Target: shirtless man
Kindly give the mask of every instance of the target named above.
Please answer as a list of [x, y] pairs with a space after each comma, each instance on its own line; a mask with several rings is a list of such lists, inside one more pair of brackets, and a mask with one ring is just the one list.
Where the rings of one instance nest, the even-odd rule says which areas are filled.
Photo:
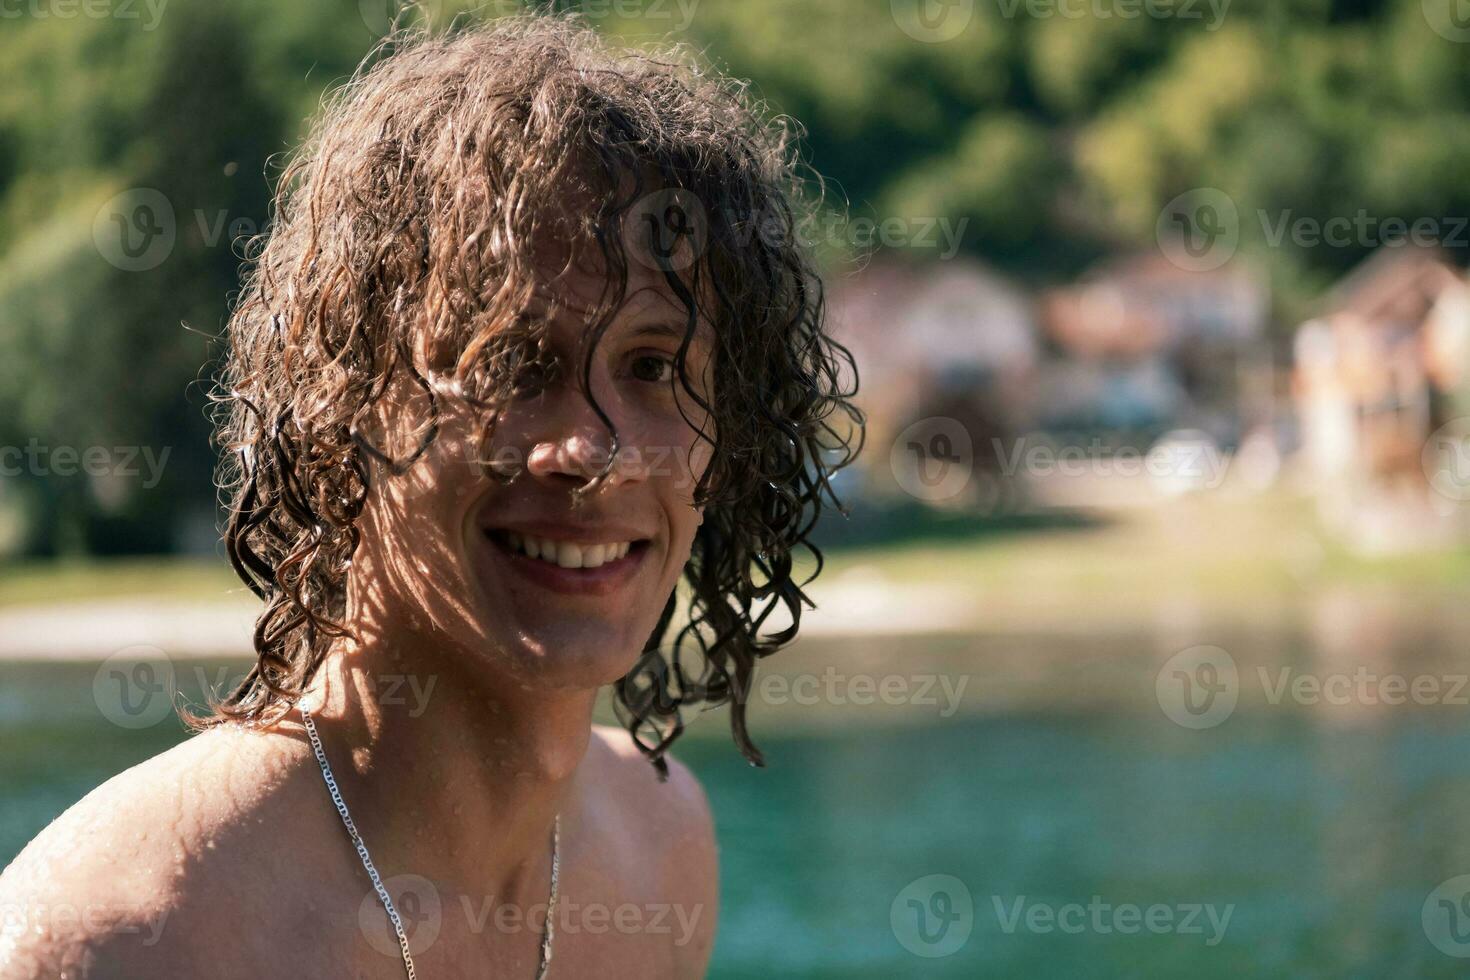
[[[229, 557], [262, 602], [253, 671], [196, 721], [200, 734], [100, 786], [39, 835], [0, 877], [0, 978], [536, 977], [549, 960], [557, 977], [702, 977], [712, 952], [718, 903], [717, 854], [709, 805], [695, 777], [667, 754], [690, 710], [726, 703], [739, 750], [759, 765], [743, 716], [756, 659], [794, 637], [795, 627], [772, 635], [763, 611], [794, 620], [804, 599], [791, 567], [862, 422], [848, 400], [850, 358], [823, 334], [821, 288], [796, 239], [789, 132], [759, 122], [737, 87], [690, 64], [611, 51], [589, 30], [563, 20], [528, 18], [400, 42], [333, 99], [280, 183], [277, 219], [228, 323], [229, 354], [218, 395]], [[609, 684], [622, 728], [591, 725], [595, 697]], [[425, 699], [388, 696], [409, 678]]]

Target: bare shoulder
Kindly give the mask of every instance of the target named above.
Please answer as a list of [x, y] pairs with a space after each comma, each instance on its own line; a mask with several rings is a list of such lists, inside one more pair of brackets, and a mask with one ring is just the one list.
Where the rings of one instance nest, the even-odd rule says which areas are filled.
[[[244, 855], [261, 853], [236, 846], [243, 838], [269, 833], [265, 811], [298, 780], [300, 749], [286, 736], [222, 728], [203, 733], [108, 780], [66, 811], [36, 837], [0, 875], [0, 908], [5, 911], [0, 939], [0, 974], [7, 980], [33, 977], [130, 975], [135, 966], [153, 971], [199, 967], [208, 955], [208, 947], [225, 935], [231, 917], [223, 897], [237, 898], [267, 869], [240, 866]], [[214, 902], [199, 902], [200, 894], [214, 891], [219, 896]], [[218, 887], [228, 881], [238, 886], [227, 891]]]
[[644, 799], [647, 793], [658, 794], [648, 802], [657, 802], [669, 816], [710, 822], [711, 814], [707, 798], [702, 786], [692, 771], [672, 754], [666, 756], [669, 771], [667, 780], [661, 780], [654, 767], [634, 742], [632, 735], [624, 729], [594, 724], [592, 751], [602, 755], [601, 765], [607, 775], [614, 777], [618, 785], [624, 788], [630, 799]]
[[693, 934], [678, 952], [681, 976], [702, 976], [713, 946], [718, 909], [719, 863], [713, 816], [706, 793], [694, 773], [674, 756], [667, 756], [669, 775], [663, 782], [626, 730], [595, 725], [589, 754], [596, 763], [601, 795], [615, 807], [614, 825], [619, 828], [630, 861], [657, 870], [655, 888], [661, 901], [674, 906], [674, 911], [694, 926]]

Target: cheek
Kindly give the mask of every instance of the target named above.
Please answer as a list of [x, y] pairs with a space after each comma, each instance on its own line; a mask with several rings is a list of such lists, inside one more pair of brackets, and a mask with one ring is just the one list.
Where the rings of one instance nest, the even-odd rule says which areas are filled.
[[435, 629], [450, 633], [461, 632], [467, 619], [461, 602], [470, 587], [465, 556], [464, 522], [460, 518], [463, 508], [425, 477], [415, 478], [411, 472], [391, 478], [373, 489], [362, 513], [360, 555], [366, 581], [374, 583], [376, 597], [373, 602], [414, 629]]
[[426, 450], [405, 472], [396, 475], [383, 465], [372, 468], [372, 484], [364, 509], [365, 529], [370, 529], [375, 540], [375, 549], [385, 556], [393, 556], [402, 568], [437, 567], [457, 553], [467, 507], [477, 489], [479, 477], [470, 455], [455, 432], [441, 432]]
[[713, 455], [713, 447], [709, 440], [714, 436], [709, 423], [705, 424], [706, 439], [682, 419], [664, 420], [644, 431], [640, 450], [647, 463], [649, 476], [660, 488], [660, 493], [665, 494], [684, 508], [691, 508], [694, 488], [708, 468]]
[[692, 504], [693, 488], [701, 471], [690, 472], [685, 466], [676, 467], [679, 476], [669, 479], [661, 495], [665, 497], [670, 533], [670, 561], [681, 568], [689, 559], [693, 543], [703, 520], [703, 513]]

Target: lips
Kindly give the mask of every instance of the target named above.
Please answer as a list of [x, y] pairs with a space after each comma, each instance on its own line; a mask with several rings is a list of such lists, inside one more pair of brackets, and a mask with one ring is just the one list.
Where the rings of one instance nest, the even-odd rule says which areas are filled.
[[515, 575], [538, 586], [564, 595], [605, 596], [614, 594], [631, 580], [644, 560], [651, 543], [649, 539], [632, 537], [601, 541], [554, 538], [522, 530], [492, 529], [484, 532], [494, 558]]

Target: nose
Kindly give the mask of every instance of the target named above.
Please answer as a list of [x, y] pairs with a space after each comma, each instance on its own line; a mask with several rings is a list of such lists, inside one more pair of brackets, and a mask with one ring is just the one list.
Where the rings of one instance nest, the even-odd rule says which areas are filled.
[[594, 433], [590, 428], [580, 428], [576, 431], [543, 439], [534, 443], [527, 457], [527, 469], [537, 479], [555, 481], [559, 478], [567, 478], [583, 483], [597, 475], [604, 468], [611, 452], [611, 435], [604, 429]]
[[[581, 486], [598, 475], [607, 466], [612, 455], [613, 435], [582, 392], [566, 385], [554, 395], [548, 391], [544, 401], [558, 404], [545, 404], [547, 425], [533, 433], [527, 459], [527, 471], [536, 481], [563, 485], [569, 489]], [[630, 448], [628, 427], [619, 424], [612, 408], [606, 400], [599, 398], [599, 404], [617, 429], [622, 445], [603, 485], [604, 490], [642, 478], [641, 468], [634, 465], [638, 454]]]

